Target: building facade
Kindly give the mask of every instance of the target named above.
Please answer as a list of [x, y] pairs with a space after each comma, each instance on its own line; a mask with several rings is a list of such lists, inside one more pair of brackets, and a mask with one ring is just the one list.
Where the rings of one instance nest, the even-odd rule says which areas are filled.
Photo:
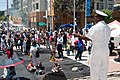
[[93, 0], [94, 5], [92, 6], [94, 6], [94, 10], [97, 10], [95, 9], [100, 10], [104, 9], [113, 10], [113, 8], [114, 0]]
[[30, 14], [30, 19], [31, 27], [35, 27], [38, 28], [39, 27], [38, 24], [40, 22], [45, 22], [46, 24], [46, 20], [43, 16], [47, 15], [46, 14], [47, 6], [46, 7], [47, 3], [47, 0], [32, 0], [31, 6], [32, 8]]
[[[14, 16], [17, 12], [18, 11], [22, 10], [28, 14], [28, 23], [30, 26], [31, 27], [39, 27], [38, 24], [40, 22], [45, 22], [47, 25], [47, 27], [52, 27], [53, 29], [55, 25], [65, 24], [67, 23], [71, 23], [73, 22], [73, 18], [71, 18], [67, 15], [61, 12], [54, 12], [54, 0], [13, 0], [13, 4], [14, 14]], [[114, 3], [118, 3], [120, 1], [118, 0], [91, 0], [91, 6], [92, 8], [90, 9], [95, 10], [102, 10], [104, 9], [113, 10], [113, 5]], [[76, 14], [80, 16], [79, 17], [76, 21], [78, 25], [79, 24], [81, 28], [85, 25], [84, 20], [85, 22], [85, 13], [84, 11], [82, 12], [77, 11], [80, 13]], [[94, 21], [93, 16], [89, 16], [91, 17], [87, 17], [87, 22], [92, 22]], [[115, 1], [117, 2], [114, 2]]]

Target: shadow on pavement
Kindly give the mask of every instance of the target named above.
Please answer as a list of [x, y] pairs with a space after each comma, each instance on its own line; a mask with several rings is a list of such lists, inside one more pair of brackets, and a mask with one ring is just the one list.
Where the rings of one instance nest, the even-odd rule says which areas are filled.
[[61, 71], [62, 72], [54, 73], [50, 73], [46, 74], [44, 78], [42, 79], [45, 80], [67, 80], [67, 79], [63, 72]]
[[21, 77], [17, 77], [21, 80], [31, 80], [29, 78]]

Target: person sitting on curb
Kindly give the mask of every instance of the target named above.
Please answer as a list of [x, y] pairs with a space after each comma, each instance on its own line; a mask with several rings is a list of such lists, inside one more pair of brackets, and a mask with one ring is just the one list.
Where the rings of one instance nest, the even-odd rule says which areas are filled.
[[16, 80], [17, 78], [15, 68], [15, 66], [11, 66], [7, 68], [7, 74], [6, 79], [11, 80]]
[[29, 72], [33, 72], [33, 74], [36, 70], [36, 68], [33, 64], [32, 60], [31, 59], [28, 65], [27, 64], [27, 69]]
[[50, 54], [51, 54], [50, 58], [50, 62], [52, 62], [56, 61], [55, 54], [56, 54], [55, 47], [52, 47], [52, 50]]
[[53, 74], [54, 73], [58, 73], [62, 71], [63, 71], [59, 63], [54, 63], [54, 65], [52, 69]]
[[39, 62], [37, 64], [35, 74], [40, 75], [45, 74], [45, 69], [44, 71], [45, 67], [45, 65], [44, 67], [41, 60], [39, 60]]
[[55, 57], [55, 53], [57, 52], [52, 51], [51, 53], [50, 60], [48, 61], [52, 62], [56, 62], [63, 61], [63, 59], [59, 59]]

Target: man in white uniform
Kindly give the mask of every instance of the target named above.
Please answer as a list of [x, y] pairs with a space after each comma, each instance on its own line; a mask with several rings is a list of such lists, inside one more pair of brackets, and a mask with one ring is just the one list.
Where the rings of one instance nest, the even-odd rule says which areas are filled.
[[104, 20], [107, 15], [107, 14], [104, 13], [100, 11], [96, 10], [95, 19], [97, 23], [93, 26], [90, 29], [87, 35], [85, 36], [76, 34], [72, 34], [82, 39], [87, 40], [91, 40], [92, 42], [91, 58], [90, 63], [90, 70], [91, 80], [107, 80], [107, 76], [109, 61], [109, 50], [108, 45], [110, 38], [111, 31], [107, 24], [104, 21]]

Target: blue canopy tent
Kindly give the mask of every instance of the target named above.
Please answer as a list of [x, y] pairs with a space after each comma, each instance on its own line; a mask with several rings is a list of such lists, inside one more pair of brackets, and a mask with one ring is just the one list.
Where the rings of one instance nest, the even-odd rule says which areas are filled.
[[[59, 29], [62, 28], [68, 28], [66, 27], [73, 28], [73, 26], [74, 28], [74, 24], [62, 24], [64, 25], [60, 25], [59, 28]], [[77, 27], [77, 26], [76, 24], [75, 27]]]
[[87, 27], [83, 27], [86, 29], [90, 29], [93, 25], [90, 23], [85, 26]]

